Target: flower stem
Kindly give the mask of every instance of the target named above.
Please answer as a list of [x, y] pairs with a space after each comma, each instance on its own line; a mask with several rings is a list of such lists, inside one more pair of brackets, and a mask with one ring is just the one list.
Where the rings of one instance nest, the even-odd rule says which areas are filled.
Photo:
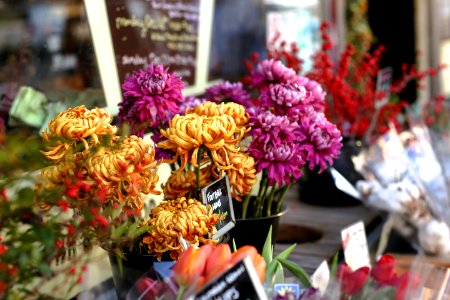
[[197, 154], [197, 166], [195, 167], [196, 181], [196, 188], [195, 199], [200, 200], [200, 166], [201, 158], [203, 153], [203, 149], [204, 148], [200, 147]]
[[183, 285], [181, 285], [178, 290], [178, 291], [177, 295], [176, 300], [181, 300], [183, 299], [183, 295], [186, 287]]
[[259, 199], [258, 200], [257, 204], [257, 208], [255, 217], [262, 217], [263, 208], [266, 198], [266, 194], [268, 187], [268, 178], [263, 174], [263, 178], [261, 190], [260, 189], [261, 194]]
[[269, 195], [266, 211], [266, 215], [269, 216], [271, 215], [272, 211], [271, 207], [272, 205], [273, 200], [276, 189], [276, 185], [275, 183], [272, 187], [271, 191]]
[[251, 190], [245, 197], [243, 201], [242, 208], [242, 213], [241, 217], [242, 219], [246, 219], [246, 217], [251, 196]]
[[281, 211], [282, 201], [286, 192], [289, 190], [292, 185], [292, 183], [290, 183], [282, 188], [279, 196], [277, 200], [277, 207], [275, 213], [276, 214], [280, 212]]

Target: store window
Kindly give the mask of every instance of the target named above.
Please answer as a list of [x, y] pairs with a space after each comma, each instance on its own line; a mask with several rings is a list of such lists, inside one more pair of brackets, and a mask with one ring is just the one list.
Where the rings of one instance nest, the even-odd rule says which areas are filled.
[[22, 124], [40, 128], [45, 121], [56, 112], [70, 106], [84, 104], [88, 107], [105, 106], [105, 98], [103, 93], [84, 5], [82, 0], [60, 0], [56, 1], [34, 0], [22, 0], [8, 1], [2, 0], [0, 6], [0, 116], [10, 128]]

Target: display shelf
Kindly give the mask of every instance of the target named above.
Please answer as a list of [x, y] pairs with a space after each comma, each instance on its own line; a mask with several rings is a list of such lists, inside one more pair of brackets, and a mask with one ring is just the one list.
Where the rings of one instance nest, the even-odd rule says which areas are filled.
[[[307, 204], [300, 202], [299, 189], [294, 186], [290, 191], [285, 200], [288, 205], [288, 210], [286, 214], [282, 216], [278, 233], [283, 242], [277, 242], [275, 246], [275, 253], [279, 253], [292, 244], [297, 243], [298, 245], [289, 257], [289, 259], [299, 264], [310, 274], [314, 272], [321, 262], [325, 260], [330, 262], [335, 254], [342, 251], [341, 236], [341, 230], [346, 227], [361, 220], [365, 225], [369, 248], [373, 247], [379, 236], [383, 221], [383, 216], [377, 211], [361, 205], [342, 207], [326, 207]], [[285, 233], [286, 228], [290, 231]], [[305, 234], [298, 234], [303, 231]]]

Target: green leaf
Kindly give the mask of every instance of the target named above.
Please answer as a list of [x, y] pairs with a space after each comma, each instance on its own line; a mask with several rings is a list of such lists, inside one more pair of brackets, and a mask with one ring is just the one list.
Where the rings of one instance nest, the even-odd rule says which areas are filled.
[[233, 252], [236, 252], [237, 251], [237, 247], [234, 239], [233, 237], [232, 244], [233, 248]]
[[287, 269], [303, 284], [305, 288], [307, 288], [311, 287], [311, 281], [307, 273], [306, 272], [302, 267], [295, 263], [291, 261], [282, 258], [278, 258], [280, 259], [276, 259], [281, 263], [281, 265]]
[[287, 259], [287, 258], [292, 252], [295, 248], [297, 244], [295, 243], [284, 250], [276, 256], [274, 260], [267, 264], [266, 275], [267, 276], [272, 277], [275, 272], [277, 271], [277, 267], [279, 264], [278, 259]]
[[127, 229], [129, 225], [130, 224], [124, 223], [119, 226], [112, 231], [111, 236], [112, 239], [116, 239], [120, 237], [124, 234]]
[[334, 278], [337, 271], [338, 265], [339, 252], [337, 252], [334, 256], [331, 264], [331, 268], [330, 273], [331, 271], [331, 276]]
[[128, 230], [127, 235], [129, 236], [137, 229], [139, 224], [137, 223], [139, 222], [135, 222], [131, 224], [128, 228]]
[[271, 262], [273, 258], [272, 243], [272, 226], [270, 226], [266, 240], [263, 247], [262, 254], [263, 257], [266, 262], [267, 265]]
[[274, 282], [277, 283], [283, 283], [285, 282], [284, 277], [284, 271], [283, 267], [279, 261], [275, 260], [272, 262], [276, 262], [276, 271], [274, 277]]
[[138, 228], [129, 234], [129, 237], [134, 238], [136, 238], [147, 232], [153, 228], [154, 227], [150, 226], [145, 225], [147, 226], [142, 226]]

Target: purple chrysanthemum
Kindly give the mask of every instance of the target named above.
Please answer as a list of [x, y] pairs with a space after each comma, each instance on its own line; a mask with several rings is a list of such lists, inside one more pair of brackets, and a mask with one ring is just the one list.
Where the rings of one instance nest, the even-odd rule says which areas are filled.
[[271, 59], [262, 61], [258, 64], [256, 68], [251, 74], [251, 86], [260, 90], [266, 90], [270, 84], [280, 83], [284, 83], [289, 82], [295, 79], [296, 75], [295, 71], [285, 66], [278, 60]]
[[300, 148], [298, 144], [289, 142], [285, 142], [281, 144], [272, 141], [265, 143], [257, 140], [253, 140], [248, 149], [250, 154], [254, 157], [257, 172], [264, 170], [267, 172], [268, 184], [271, 186], [278, 184], [278, 186], [283, 186], [283, 184], [290, 184], [292, 179], [294, 181], [299, 179], [302, 175], [302, 168], [305, 162], [302, 158]]
[[147, 70], [140, 70], [133, 72], [132, 76], [127, 78], [122, 85], [124, 92], [124, 97], [123, 101], [119, 103], [119, 120], [121, 123], [125, 122], [129, 123], [133, 134], [142, 136], [146, 128], [156, 128], [169, 121], [179, 110], [178, 106], [182, 101], [183, 97], [181, 91], [184, 87], [184, 83], [175, 73], [169, 74], [168, 68], [164, 69], [162, 65], [154, 66], [152, 63]]
[[320, 168], [319, 173], [325, 170], [329, 166], [326, 164], [332, 164], [334, 159], [338, 157], [340, 153], [340, 149], [342, 148], [342, 137], [340, 132], [335, 125], [328, 121], [323, 113], [316, 113], [308, 118], [302, 118], [300, 125], [301, 130], [306, 138], [302, 142], [300, 148], [303, 153], [304, 157], [309, 163], [309, 167], [312, 171], [317, 166]]
[[152, 140], [155, 144], [155, 158], [158, 160], [162, 159], [165, 160], [171, 160], [174, 154], [171, 150], [163, 149], [156, 146], [157, 144], [166, 139], [161, 135], [160, 131], [156, 131], [151, 137]]
[[242, 105], [246, 108], [251, 102], [251, 97], [249, 93], [244, 89], [242, 83], [238, 82], [236, 83], [232, 83], [225, 81], [212, 86], [205, 91], [205, 96], [208, 100], [216, 103], [227, 102], [234, 102]]
[[303, 114], [307, 113], [312, 110], [308, 101], [310, 94], [305, 87], [295, 82], [289, 83], [271, 84], [267, 90], [261, 93], [259, 100], [262, 107], [272, 107], [277, 115], [287, 115], [292, 120], [297, 121], [301, 116]]
[[256, 114], [250, 116], [251, 134], [254, 140], [258, 140], [258, 142], [267, 143], [271, 141], [277, 144], [280, 144], [284, 142], [293, 142], [297, 143], [305, 138], [300, 130], [298, 122], [291, 122], [287, 116], [279, 116], [275, 115], [270, 111], [260, 111]]
[[191, 109], [205, 102], [207, 100], [204, 98], [197, 98], [194, 96], [187, 96], [189, 97], [185, 97], [184, 100], [179, 107], [179, 112], [177, 112], [181, 115], [183, 115], [187, 112], [186, 111]]
[[313, 107], [314, 111], [319, 112], [324, 112], [325, 108], [325, 101], [326, 93], [323, 89], [321, 85], [316, 81], [303, 76], [298, 75], [295, 80], [295, 82], [302, 86], [304, 86], [307, 91], [309, 92], [309, 97], [308, 95], [307, 103]]

